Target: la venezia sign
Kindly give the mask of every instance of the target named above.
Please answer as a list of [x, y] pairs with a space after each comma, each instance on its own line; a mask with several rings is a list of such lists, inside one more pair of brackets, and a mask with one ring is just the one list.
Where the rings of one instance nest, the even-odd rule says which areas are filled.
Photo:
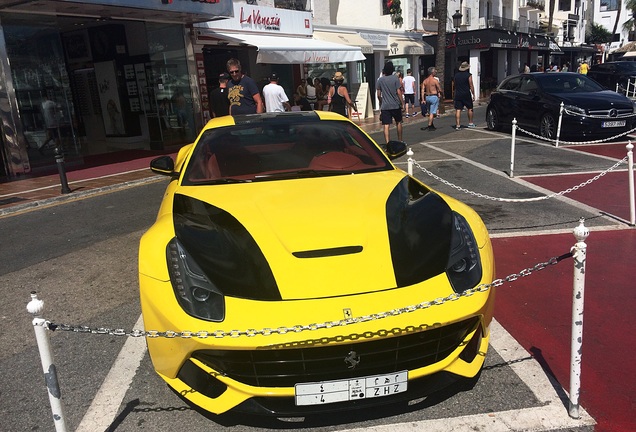
[[253, 26], [253, 28], [263, 28], [269, 30], [280, 30], [281, 24], [281, 19], [276, 12], [266, 16], [261, 14], [261, 11], [257, 9], [252, 9], [251, 13], [245, 11], [243, 7], [240, 7], [239, 22], [241, 26]]

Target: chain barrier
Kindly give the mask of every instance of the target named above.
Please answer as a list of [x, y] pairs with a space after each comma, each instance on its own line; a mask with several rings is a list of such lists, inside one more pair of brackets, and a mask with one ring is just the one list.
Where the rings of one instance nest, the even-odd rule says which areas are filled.
[[[630, 130], [614, 136], [602, 139], [595, 140], [589, 141], [568, 141], [558, 140], [559, 144], [571, 145], [575, 145], [594, 144], [606, 142], [625, 136], [631, 133], [636, 132], [636, 127]], [[544, 137], [526, 130], [518, 126], [516, 126], [517, 129], [525, 134], [529, 135], [534, 138], [556, 144], [557, 140]]]
[[548, 195], [530, 198], [521, 198], [517, 199], [513, 198], [505, 198], [495, 197], [472, 191], [452, 183], [436, 175], [420, 165], [417, 161], [413, 160], [413, 164], [419, 168], [423, 172], [438, 181], [446, 185], [464, 193], [488, 200], [502, 202], [512, 202], [516, 203], [527, 202], [534, 202], [553, 198], [567, 194], [586, 186], [599, 179], [608, 173], [614, 170], [619, 166], [627, 161], [628, 157], [627, 156], [622, 159], [606, 170], [587, 180], [586, 181], [562, 191]]
[[507, 282], [513, 282], [521, 278], [526, 277], [573, 256], [572, 251], [560, 256], [554, 257], [545, 262], [541, 262], [532, 267], [526, 268], [517, 273], [512, 273], [504, 278], [496, 279], [488, 284], [482, 284], [461, 293], [454, 293], [447, 296], [379, 313], [341, 320], [286, 327], [241, 330], [189, 331], [177, 331], [169, 330], [163, 331], [134, 329], [129, 331], [122, 328], [115, 329], [104, 327], [91, 327], [79, 325], [58, 324], [48, 321], [43, 321], [42, 325], [52, 331], [60, 331], [77, 333], [98, 334], [117, 336], [157, 338], [195, 338], [199, 339], [216, 338], [229, 338], [281, 335], [289, 333], [298, 333], [338, 327], [343, 327], [364, 322], [370, 322], [427, 309], [432, 307], [487, 291], [494, 287], [498, 287]]

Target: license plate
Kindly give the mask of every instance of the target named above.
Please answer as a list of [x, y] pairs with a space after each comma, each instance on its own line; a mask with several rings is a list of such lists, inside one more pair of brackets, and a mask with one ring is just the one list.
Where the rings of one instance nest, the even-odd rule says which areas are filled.
[[619, 127], [623, 127], [626, 125], [626, 121], [624, 120], [620, 121], [608, 121], [602, 122], [602, 127], [605, 128]]
[[297, 406], [304, 405], [315, 405], [380, 397], [388, 396], [407, 391], [407, 371], [401, 371], [391, 374], [370, 376], [344, 380], [339, 380], [310, 383], [295, 384], [295, 401]]

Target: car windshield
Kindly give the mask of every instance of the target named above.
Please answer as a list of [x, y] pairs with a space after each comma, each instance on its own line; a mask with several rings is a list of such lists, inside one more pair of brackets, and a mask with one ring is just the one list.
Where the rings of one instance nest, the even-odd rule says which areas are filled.
[[316, 120], [295, 122], [287, 121], [255, 121], [233, 126], [209, 129], [204, 132], [198, 142], [186, 169], [183, 185], [194, 185], [260, 181], [294, 178], [351, 174], [392, 169], [388, 159], [366, 135], [353, 124], [343, 121]]
[[596, 92], [604, 90], [599, 84], [583, 75], [574, 73], [545, 73], [535, 75], [537, 82], [546, 93], [575, 93]]

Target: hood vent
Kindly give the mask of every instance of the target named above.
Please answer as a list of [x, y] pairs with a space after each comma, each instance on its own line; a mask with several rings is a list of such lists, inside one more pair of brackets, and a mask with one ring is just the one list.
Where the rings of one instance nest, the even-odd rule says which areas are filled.
[[313, 250], [293, 252], [292, 254], [297, 258], [315, 258], [336, 256], [359, 253], [363, 250], [363, 246], [343, 246], [345, 247], [340, 247], [324, 249]]

